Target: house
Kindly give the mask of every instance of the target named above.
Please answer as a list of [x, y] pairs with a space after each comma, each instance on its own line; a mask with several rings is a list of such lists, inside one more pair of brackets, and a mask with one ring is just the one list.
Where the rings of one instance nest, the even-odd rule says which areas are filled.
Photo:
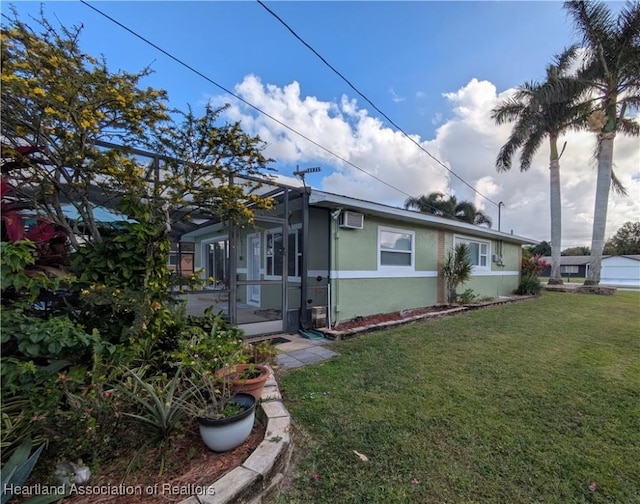
[[603, 257], [602, 262], [601, 277], [600, 284], [603, 285], [618, 287], [627, 287], [640, 288], [640, 255], [617, 255], [615, 256], [607, 256]]
[[253, 225], [244, 229], [233, 228], [222, 222], [210, 221], [182, 235], [180, 241], [193, 243], [195, 268], [208, 283], [206, 291], [190, 293], [190, 303], [195, 306], [213, 306], [227, 314], [232, 322], [239, 324], [248, 336], [286, 331], [292, 333], [315, 326], [334, 325], [356, 317], [434, 305], [445, 301], [445, 282], [438, 273], [447, 253], [458, 243], [469, 245], [473, 267], [472, 278], [461, 287], [484, 296], [507, 296], [518, 287], [522, 245], [536, 243], [526, 238], [470, 224], [313, 189], [282, 186], [265, 193], [276, 201], [273, 211], [257, 213]]
[[[560, 256], [560, 273], [563, 278], [586, 278], [590, 257], [591, 256]], [[539, 275], [543, 277], [551, 277], [551, 270], [552, 256], [545, 256], [541, 258], [548, 264]]]
[[[602, 259], [602, 267], [601, 272], [600, 285], [618, 287], [636, 287], [640, 288], [640, 255], [604, 255]], [[560, 256], [560, 268], [561, 276], [565, 278], [586, 278], [589, 268], [590, 256]], [[551, 256], [546, 256], [541, 258], [549, 264], [541, 273], [541, 276], [550, 276], [551, 266]]]

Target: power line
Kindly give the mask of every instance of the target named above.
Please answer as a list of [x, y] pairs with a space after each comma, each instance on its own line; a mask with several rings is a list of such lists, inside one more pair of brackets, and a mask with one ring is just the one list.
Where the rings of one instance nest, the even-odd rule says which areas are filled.
[[106, 18], [165, 55], [176, 62], [243, 103], [265, 116], [324, 151], [342, 161], [352, 167], [371, 177], [390, 188], [395, 190], [408, 197], [411, 197], [411, 195], [387, 182], [335, 153], [266, 112], [246, 100], [213, 80], [198, 70], [157, 45], [99, 9], [91, 5], [86, 0], [80, 0], [80, 2]]
[[477, 190], [438, 159], [417, 142], [382, 111], [370, 100], [362, 93], [340, 72], [335, 68], [321, 55], [310, 45], [305, 41], [279, 16], [265, 5], [261, 0], [256, 1], [291, 32], [291, 34], [310, 50], [327, 66], [342, 79], [359, 95], [379, 113], [393, 126], [431, 158], [480, 196], [497, 206], [499, 205], [494, 201]]

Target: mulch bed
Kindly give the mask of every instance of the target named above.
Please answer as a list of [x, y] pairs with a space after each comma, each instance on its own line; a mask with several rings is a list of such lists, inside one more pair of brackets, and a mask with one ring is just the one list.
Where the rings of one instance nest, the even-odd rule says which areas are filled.
[[112, 464], [102, 466], [91, 478], [85, 487], [91, 487], [94, 495], [83, 495], [77, 494], [64, 499], [64, 504], [171, 504], [179, 502], [196, 493], [203, 493], [204, 489], [233, 469], [241, 465], [262, 442], [265, 434], [265, 428], [257, 419], [254, 428], [247, 441], [239, 447], [228, 452], [216, 453], [209, 450], [204, 444], [197, 431], [186, 434], [184, 438], [175, 441], [167, 457], [164, 474], [158, 475], [159, 463], [155, 453], [150, 453], [136, 473], [125, 478], [126, 467], [131, 460], [116, 460]]
[[344, 331], [357, 328], [370, 326], [384, 322], [405, 320], [410, 317], [431, 313], [435, 313], [451, 309], [453, 307], [449, 305], [440, 305], [399, 311], [390, 313], [378, 314], [362, 317], [358, 317], [344, 322], [340, 322], [334, 329], [338, 331]]

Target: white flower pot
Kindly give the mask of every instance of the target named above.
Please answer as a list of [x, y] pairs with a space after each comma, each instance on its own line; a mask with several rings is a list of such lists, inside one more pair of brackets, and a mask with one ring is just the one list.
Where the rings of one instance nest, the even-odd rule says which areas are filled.
[[206, 446], [213, 451], [220, 452], [231, 450], [241, 445], [247, 439], [251, 432], [255, 421], [255, 412], [256, 400], [251, 394], [236, 394], [233, 401], [246, 409], [236, 416], [220, 419], [198, 418], [199, 427], [201, 436]]

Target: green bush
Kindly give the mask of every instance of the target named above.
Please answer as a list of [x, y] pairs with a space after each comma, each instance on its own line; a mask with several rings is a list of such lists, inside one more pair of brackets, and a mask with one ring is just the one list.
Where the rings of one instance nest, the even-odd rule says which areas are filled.
[[542, 289], [542, 285], [538, 276], [529, 274], [531, 275], [522, 275], [519, 285], [516, 291], [516, 294], [521, 295], [538, 295]]
[[548, 265], [541, 257], [539, 254], [528, 257], [523, 257], [521, 268], [521, 279], [515, 294], [522, 295], [538, 295], [542, 288], [539, 278], [540, 272]]
[[181, 365], [188, 369], [194, 365], [194, 359], [198, 360], [198, 366], [210, 372], [215, 372], [226, 364], [247, 363], [250, 357], [243, 352], [246, 344], [242, 330], [227, 321], [220, 315], [212, 315], [210, 310], [203, 316], [197, 317], [191, 316], [187, 317], [187, 326], [180, 332], [177, 350], [172, 355], [177, 364]]

